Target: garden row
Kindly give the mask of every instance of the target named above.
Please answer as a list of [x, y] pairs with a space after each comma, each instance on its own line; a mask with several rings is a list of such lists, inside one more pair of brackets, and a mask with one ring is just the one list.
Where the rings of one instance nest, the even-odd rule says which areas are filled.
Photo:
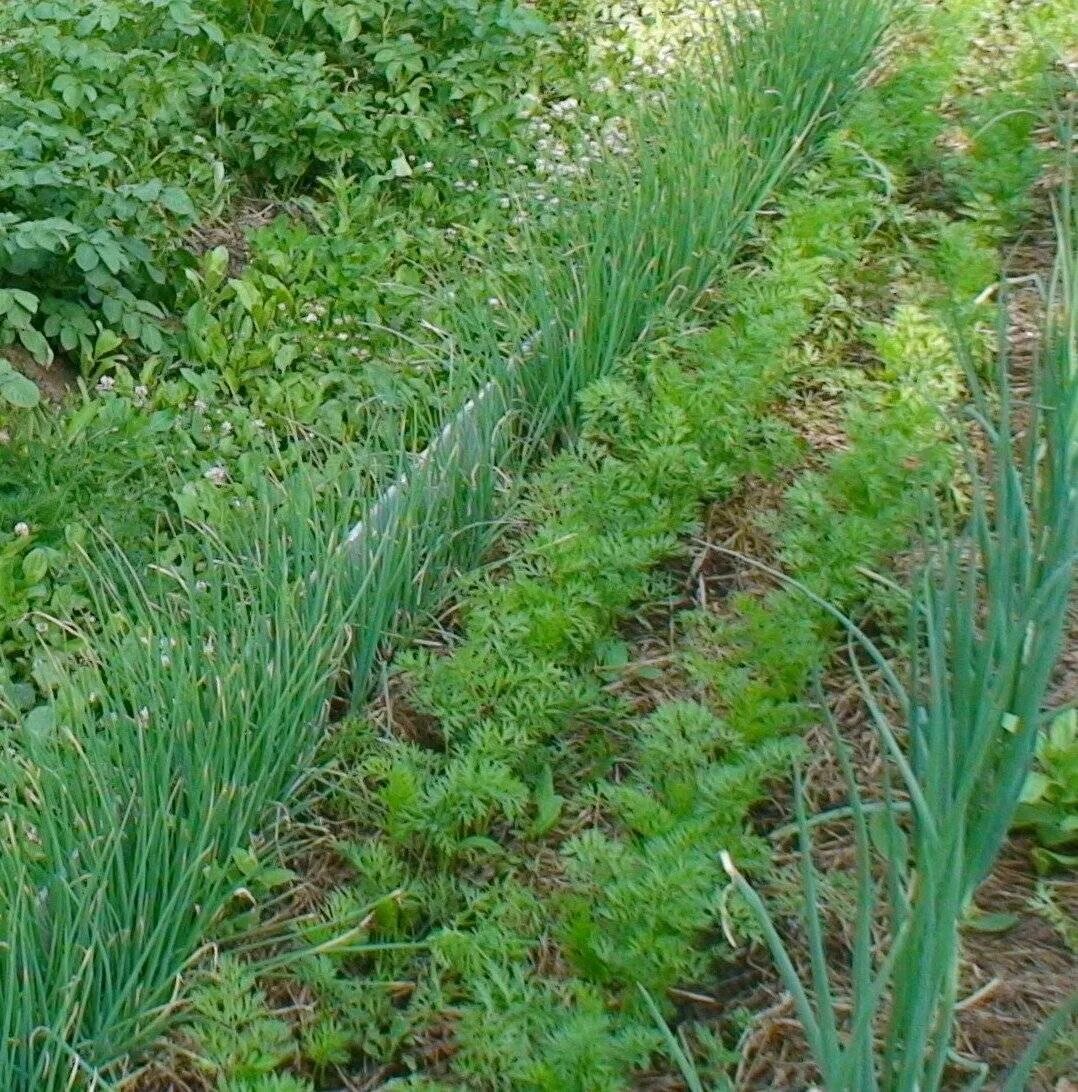
[[[866, 70], [885, 24], [884, 12], [868, 0], [806, 5], [779, 0], [763, 13], [735, 17], [633, 114], [630, 134], [613, 133], [583, 196], [524, 229], [522, 260], [494, 298], [456, 300], [446, 332], [438, 331], [441, 371], [459, 397], [442, 397], [421, 428], [392, 413], [382, 435], [364, 425], [353, 444], [309, 444], [313, 458], [291, 459], [292, 436], [265, 444], [237, 505], [215, 502], [212, 521], [190, 527], [172, 550], [157, 555], [137, 533], [140, 554], [98, 540], [88, 549], [76, 625], [41, 609], [30, 620], [72, 638], [66, 660], [42, 652], [30, 681], [15, 679], [10, 695], [26, 713], [6, 743], [2, 772], [5, 813], [0, 884], [0, 983], [0, 1084], [15, 1090], [98, 1086], [130, 1072], [131, 1060], [183, 1011], [183, 983], [205, 958], [206, 944], [242, 927], [259, 867], [257, 834], [277, 807], [300, 794], [346, 663], [358, 693], [388, 629], [444, 592], [450, 567], [468, 566], [489, 536], [497, 483], [543, 449], [575, 416], [576, 395], [727, 268], [774, 188], [841, 115]], [[200, 275], [211, 302], [192, 305], [185, 343], [232, 390], [241, 382], [228, 372], [267, 345], [282, 370], [296, 359], [259, 326], [299, 303], [281, 277], [226, 279], [225, 254], [210, 252]], [[33, 546], [35, 522], [22, 519], [8, 551], [33, 604], [56, 547]], [[143, 435], [175, 429], [176, 416], [162, 410], [129, 418], [125, 401], [87, 402], [61, 430], [115, 411]], [[178, 34], [198, 39], [191, 48], [223, 49], [207, 19], [180, 25], [181, 7], [138, 6], [142, 14], [168, 12], [161, 50], [172, 57]], [[87, 71], [124, 70], [92, 49], [19, 29], [24, 48], [54, 49]], [[328, 208], [307, 205], [310, 216], [336, 216], [330, 247], [358, 231], [352, 189], [341, 184]], [[70, 30], [75, 39], [126, 29], [124, 10], [91, 5]], [[52, 87], [72, 111], [100, 99], [66, 85]], [[320, 943], [323, 951], [354, 948], [357, 923]], [[205, 473], [207, 487], [228, 489], [229, 468], [216, 464]], [[18, 443], [27, 465], [44, 462], [31, 446], [36, 418]], [[121, 524], [127, 501], [121, 472], [109, 480]], [[145, 193], [120, 195], [125, 201], [159, 201], [147, 179]], [[128, 49], [149, 72], [163, 58]], [[206, 374], [188, 367], [179, 377], [197, 387]], [[127, 267], [97, 251], [98, 268]], [[367, 513], [346, 540], [345, 529], [359, 511]], [[404, 476], [371, 503], [403, 464]], [[286, 18], [272, 33], [281, 42], [291, 25]], [[407, 454], [433, 436], [425, 455]]]
[[[751, 258], [687, 319], [664, 314], [647, 339], [580, 390], [578, 424], [565, 448], [528, 480], [483, 573], [460, 579], [429, 637], [385, 666], [375, 704], [331, 733], [318, 807], [282, 839], [283, 858], [299, 875], [253, 873], [270, 917], [282, 893], [316, 913], [299, 923], [288, 970], [226, 956], [194, 990], [183, 1072], [231, 1089], [334, 1087], [347, 1077], [379, 1087], [597, 1089], [635, 1087], [673, 1065], [657, 1011], [678, 1028], [688, 1076], [702, 1087], [727, 1087], [738, 1067], [737, 1040], [752, 1014], [721, 1011], [733, 937], [761, 935], [746, 900], [724, 889], [724, 851], [746, 872], [769, 877], [773, 849], [750, 822], [802, 750], [801, 732], [820, 718], [810, 682], [832, 662], [843, 628], [822, 602], [873, 627], [888, 654], [901, 651], [907, 598], [892, 581], [933, 495], [950, 491], [962, 454], [938, 410], [965, 398], [964, 352], [981, 372], [991, 364], [1000, 246], [1029, 220], [1049, 154], [1032, 139], [1060, 92], [1051, 68], [1058, 8], [1032, 11], [992, 95], [982, 96], [985, 60], [966, 56], [970, 38], [997, 43], [1012, 30], [993, 3], [948, 4], [913, 32], [887, 80], [866, 93], [805, 180], [783, 199]], [[721, 549], [749, 545], [801, 585], [774, 591]], [[873, 1088], [865, 1072], [846, 1061], [848, 1088]], [[938, 178], [943, 192], [925, 201], [924, 178]]]

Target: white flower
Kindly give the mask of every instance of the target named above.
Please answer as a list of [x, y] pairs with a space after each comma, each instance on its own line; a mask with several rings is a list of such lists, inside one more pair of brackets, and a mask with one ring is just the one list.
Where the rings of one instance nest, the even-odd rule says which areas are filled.
[[304, 321], [309, 324], [318, 323], [318, 316], [312, 310], [304, 315]]
[[477, 158], [473, 158], [469, 160], [469, 167], [473, 169], [478, 169], [480, 163]]
[[148, 398], [149, 394], [147, 386], [140, 384], [133, 389], [133, 400], [138, 405], [144, 405]]
[[115, 387], [115, 379], [111, 376], [103, 376], [98, 381], [97, 385], [97, 390], [102, 393], [112, 391]]
[[208, 409], [206, 401], [198, 396], [193, 403], [193, 409], [198, 412], [204, 412]]
[[204, 471], [203, 476], [208, 481], [217, 486], [221, 486], [227, 483], [229, 479], [229, 474], [227, 468], [221, 465], [215, 465]]
[[29, 524], [23, 521], [19, 521], [14, 528], [14, 534], [19, 537], [28, 537], [30, 534], [30, 528]]
[[488, 305], [492, 308], [500, 308], [502, 304], [501, 305], [501, 300], [497, 297], [490, 297], [487, 301]]

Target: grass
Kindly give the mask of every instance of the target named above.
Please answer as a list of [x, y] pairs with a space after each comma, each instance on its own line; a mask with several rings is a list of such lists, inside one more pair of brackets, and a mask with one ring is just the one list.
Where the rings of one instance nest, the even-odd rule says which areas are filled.
[[[359, 495], [347, 486], [335, 497], [298, 475], [258, 494], [255, 514], [217, 528], [147, 586], [146, 578], [115, 552], [91, 564], [101, 630], [82, 669], [64, 679], [55, 706], [13, 741], [4, 761], [7, 852], [0, 870], [0, 921], [11, 942], [0, 948], [0, 973], [8, 998], [0, 1027], [0, 1083], [11, 1090], [106, 1086], [175, 1015], [177, 985], [245, 893], [242, 863], [271, 807], [295, 794], [323, 724], [347, 642], [359, 688], [389, 621], [437, 595], [448, 563], [467, 563], [489, 509], [502, 418], [496, 399], [480, 398], [448, 426], [443, 438], [363, 521], [349, 545], [340, 540]], [[677, 119], [681, 139], [635, 182], [627, 197], [589, 222], [604, 229], [586, 249], [584, 291], [558, 274], [552, 283], [568, 286], [587, 352], [561, 356], [570, 334], [555, 324], [558, 293], [541, 287], [520, 297], [542, 332], [537, 361], [506, 379], [508, 393], [526, 376], [523, 433], [564, 415], [574, 389], [608, 363], [606, 337], [622, 352], [675, 292], [687, 301], [727, 261], [774, 182], [861, 80], [884, 22], [878, 8], [860, 1], [803, 7], [780, 0], [751, 30], [764, 66], [740, 39], [727, 39], [729, 92], [714, 79], [678, 85], [672, 103], [640, 117], [645, 140], [664, 116]], [[717, 194], [705, 174], [686, 175], [707, 189], [667, 191], [691, 163], [688, 118], [722, 123], [715, 145], [725, 150]], [[823, 53], [802, 32], [841, 27], [862, 32], [822, 37], [843, 47]], [[658, 216], [677, 216], [685, 227], [668, 249]], [[556, 244], [541, 254], [557, 268], [567, 259]], [[765, 97], [771, 88], [792, 90], [772, 108]], [[633, 239], [640, 227], [653, 254]], [[648, 207], [639, 194], [663, 199]], [[717, 101], [733, 112], [715, 115]]]

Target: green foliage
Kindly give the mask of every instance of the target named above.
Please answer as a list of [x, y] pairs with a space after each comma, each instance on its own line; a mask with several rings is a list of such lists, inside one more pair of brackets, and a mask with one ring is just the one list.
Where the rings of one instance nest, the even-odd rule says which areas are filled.
[[[388, 627], [443, 595], [446, 576], [487, 542], [499, 470], [520, 468], [543, 440], [543, 425], [564, 418], [589, 371], [544, 352], [543, 382], [567, 368], [540, 403], [520, 403], [521, 375], [508, 367], [447, 422], [419, 460], [394, 451], [389, 474], [372, 475], [368, 448], [347, 449], [331, 466], [347, 487], [326, 490], [321, 470], [280, 460], [272, 440], [236, 456], [240, 474], [217, 462], [173, 493], [180, 515], [197, 518], [169, 557], [149, 566], [114, 545], [95, 547], [85, 582], [96, 631], [54, 681], [54, 701], [27, 714], [0, 764], [8, 817], [0, 869], [0, 922], [11, 943], [0, 949], [0, 980], [20, 982], [19, 996], [0, 1010], [0, 1082], [13, 1089], [69, 1087], [86, 1070], [115, 1079], [173, 1017], [172, 992], [210, 931], [226, 935], [260, 920], [277, 875], [260, 867], [256, 833], [267, 809], [298, 790], [347, 651], [361, 688]], [[527, 558], [504, 604], [509, 634], [530, 650], [536, 680], [548, 665], [583, 682], [567, 702], [580, 727], [603, 712], [606, 694], [584, 677], [605, 632], [650, 587], [650, 569], [670, 552], [700, 499], [726, 487], [743, 444], [715, 442], [710, 416], [675, 409], [686, 389], [667, 399], [654, 392], [656, 433], [628, 439], [624, 452], [581, 448], [582, 490], [543, 518], [582, 534], [581, 547]], [[783, 2], [755, 29], [767, 66], [737, 39], [730, 92], [680, 79], [670, 99], [647, 100], [638, 117], [656, 134], [666, 113], [681, 117], [683, 137], [648, 185], [675, 176], [679, 155], [688, 156], [692, 97], [707, 94], [718, 145], [731, 157], [725, 125], [752, 136], [762, 160], [729, 160], [735, 174], [695, 174], [700, 193], [681, 189], [667, 210], [686, 218], [675, 249], [666, 250], [656, 224], [646, 236], [659, 250], [660, 280], [637, 285], [623, 268], [618, 293], [643, 293], [637, 314], [660, 315], [674, 286], [689, 303], [750, 230], [751, 218], [821, 121], [855, 89], [881, 23], [873, 4], [849, 0], [864, 21], [847, 45], [821, 58], [808, 38], [800, 6]], [[550, 704], [551, 728], [484, 713], [440, 754], [412, 743], [386, 748], [361, 767], [365, 796], [381, 806], [393, 855], [417, 873], [429, 858], [478, 863], [501, 854], [495, 835], [509, 824], [550, 831], [561, 820], [549, 754], [560, 699]], [[276, 328], [275, 313], [298, 302], [280, 276], [228, 277], [223, 256], [211, 250], [193, 277], [185, 340], [198, 363], [219, 369], [224, 389], [242, 393], [247, 359], [229, 354], [230, 342], [265, 343], [275, 369], [288, 372], [297, 340]], [[533, 946], [538, 923], [526, 897], [500, 902], [488, 883], [458, 890], [434, 876], [419, 894], [426, 919], [437, 905], [486, 920], [475, 932], [450, 919], [432, 958], [451, 983], [478, 966], [502, 966]], [[325, 1066], [364, 1039], [363, 1022], [384, 1021], [370, 1039], [398, 1047], [403, 1034], [384, 999], [356, 1000], [332, 974], [337, 958], [364, 956], [364, 923], [335, 940], [326, 931], [359, 912], [360, 902], [345, 894], [304, 930], [314, 958], [304, 968], [344, 1009], [302, 1042], [311, 1064]], [[565, 1027], [538, 1013], [521, 1064], [533, 1080], [558, 1088], [569, 1066], [587, 1066], [580, 1087], [612, 1087], [622, 1066], [640, 1065], [655, 1035], [601, 1013]], [[284, 1029], [262, 1016], [257, 984], [227, 976], [202, 996], [211, 1021], [207, 1066], [242, 1081], [262, 1081], [287, 1058]], [[155, 77], [175, 53], [215, 88], [236, 63], [263, 78], [241, 43], [193, 17], [193, 8], [138, 5], [111, 44], [148, 30], [139, 13], [165, 20], [134, 52]], [[748, 423], [771, 394], [760, 362], [804, 320], [795, 308], [745, 360], [740, 385], [717, 379], [721, 364], [704, 352], [714, 398], [729, 392]], [[92, 304], [100, 276], [157, 284], [152, 257], [113, 239], [121, 253], [75, 256], [71, 301]], [[31, 74], [45, 66], [34, 50], [68, 34], [93, 37], [97, 17], [68, 28], [73, 9], [63, 4], [34, 11], [66, 25], [15, 29]], [[619, 195], [608, 216], [617, 238], [631, 238], [631, 218], [665, 211]], [[186, 215], [187, 205], [141, 178], [131, 199]], [[486, 357], [491, 343], [461, 318], [444, 339]], [[30, 552], [16, 557], [17, 578], [36, 590], [50, 558]], [[68, 111], [120, 95], [105, 78], [108, 96], [59, 86]], [[415, 1003], [433, 1012], [445, 983], [431, 972], [415, 989]], [[225, 160], [233, 133], [223, 100], [212, 146]], [[792, 84], [805, 78], [807, 92], [772, 102], [758, 82]], [[101, 330], [88, 348], [94, 365], [124, 346]], [[372, 920], [407, 926], [412, 909], [391, 910], [378, 898]], [[507, 455], [505, 411], [514, 410], [525, 444]], [[405, 472], [373, 505], [366, 505], [369, 479], [395, 476]], [[549, 562], [563, 596], [595, 592], [558, 603], [539, 580]], [[596, 191], [616, 195], [625, 175], [611, 167]], [[305, 94], [303, 73], [285, 68], [284, 91]], [[505, 34], [531, 33], [502, 2]], [[176, 423], [168, 413], [149, 419], [148, 440]], [[350, 206], [339, 200], [334, 208], [348, 248]], [[459, 1055], [484, 1072], [483, 1040]], [[124, 138], [87, 110], [86, 133], [102, 122], [102, 140]], [[595, 527], [595, 503], [612, 502], [610, 526]], [[780, 429], [759, 435], [761, 448], [783, 448]], [[419, 74], [389, 59], [385, 79]], [[720, 243], [714, 259], [677, 250]], [[122, 85], [122, 56], [100, 60]], [[582, 302], [596, 314], [608, 299], [601, 290]], [[572, 259], [552, 246], [541, 256], [555, 265]], [[366, 513], [344, 542], [344, 528], [360, 505]], [[610, 1041], [591, 1047], [591, 1032], [610, 1026]], [[202, 377], [190, 367], [180, 377], [197, 389]], [[130, 415], [135, 436], [147, 429], [144, 415]], [[722, 200], [705, 201], [711, 181], [722, 188]], [[117, 170], [118, 152], [92, 169]], [[151, 142], [161, 135], [135, 124], [134, 132]], [[553, 473], [576, 473], [570, 454]], [[251, 352], [253, 370], [266, 371], [267, 359]], [[161, 374], [151, 356], [141, 373]]]
[[272, 1073], [290, 1056], [291, 1031], [287, 1022], [267, 1016], [265, 996], [257, 988], [253, 971], [229, 959], [217, 966], [211, 980], [191, 993], [192, 1027], [200, 1046], [199, 1065], [214, 1074], [225, 1074], [242, 1083]]
[[[482, 2], [179, 4], [63, 0], [0, 16], [20, 61], [19, 90], [0, 112], [0, 166], [10, 159], [3, 207], [4, 337], [46, 360], [50, 339], [102, 382], [53, 435], [35, 414], [17, 416], [0, 491], [3, 691], [19, 722], [2, 773], [12, 814], [0, 876], [3, 975], [26, 987], [0, 1014], [0, 1077], [14, 1089], [67, 1087], [83, 1065], [112, 1077], [167, 1024], [174, 985], [209, 932], [232, 937], [270, 913], [277, 879], [252, 836], [310, 761], [348, 638], [359, 689], [387, 632], [443, 595], [445, 578], [485, 546], [503, 473], [529, 466], [552, 420], [570, 424], [568, 446], [529, 487], [508, 558], [466, 587], [450, 654], [413, 653], [394, 664], [412, 733], [386, 738], [355, 722], [334, 743], [347, 767], [329, 802], [347, 822], [356, 879], [301, 928], [296, 974], [324, 1010], [297, 1026], [265, 1012], [264, 983], [235, 963], [199, 982], [197, 1031], [207, 1069], [228, 1089], [306, 1088], [277, 1069], [317, 1072], [375, 1058], [424, 1065], [424, 1036], [452, 1035], [453, 1056], [435, 1068], [470, 1087], [617, 1088], [650, 1063], [661, 1042], [634, 989], [641, 978], [658, 991], [705, 970], [698, 939], [715, 925], [718, 846], [762, 856], [744, 821], [807, 715], [799, 692], [828, 649], [826, 628], [779, 597], [738, 601], [719, 664], [708, 670], [690, 646], [677, 655], [700, 700], [632, 711], [613, 685], [636, 670], [621, 630], [641, 607], [670, 598], [661, 569], [696, 523], [700, 504], [797, 460], [794, 430], [766, 412], [787, 379], [814, 364], [790, 346], [829, 316], [857, 313], [851, 271], [866, 238], [892, 215], [855, 149], [830, 146], [839, 181], [817, 172], [771, 239], [763, 275], [732, 279], [718, 330], [628, 349], [670, 326], [744, 242], [761, 202], [849, 103], [883, 23], [875, 5], [779, 3], [700, 78], [657, 79], [623, 126], [555, 119], [556, 134], [611, 144], [596, 174], [564, 185], [508, 184], [509, 164], [470, 163], [473, 131], [521, 153], [515, 118], [551, 34], [527, 7]], [[880, 374], [860, 384], [848, 428], [852, 449], [790, 496], [801, 538], [780, 524], [781, 546], [806, 578], [863, 592], [851, 569], [901, 545], [910, 514], [901, 481], [937, 481], [945, 466], [924, 403], [951, 383], [934, 314], [909, 305], [874, 334]], [[213, 247], [197, 260], [180, 246], [194, 213], [266, 188], [303, 199], [255, 236], [246, 271]], [[981, 235], [953, 233], [942, 267], [971, 298], [990, 263]], [[125, 553], [81, 576], [70, 562], [99, 518]], [[384, 952], [348, 936], [368, 910]], [[721, 638], [686, 617], [685, 644]], [[348, 552], [338, 547], [344, 524], [364, 507]], [[339, 454], [309, 441], [320, 430], [349, 445]], [[519, 199], [529, 226], [510, 230]]]
[[[723, 496], [746, 474], [772, 474], [797, 456], [790, 434], [768, 418], [768, 404], [812, 359], [791, 349], [828, 301], [819, 278], [852, 275], [860, 255], [847, 192], [821, 197], [816, 176], [788, 201], [796, 213], [770, 233], [756, 274], [729, 282], [723, 318], [713, 331], [660, 340], [581, 392], [579, 438], [529, 482], [502, 564], [463, 584], [448, 649], [398, 655], [390, 684], [399, 733], [374, 733], [359, 721], [334, 748], [344, 768], [332, 802], [335, 815], [382, 834], [376, 846], [349, 849], [367, 894], [400, 883], [410, 892], [405, 905], [380, 920], [384, 939], [427, 937], [430, 956], [388, 954], [374, 958], [360, 974], [417, 981], [404, 1010], [369, 1012], [380, 1028], [363, 1053], [421, 1066], [398, 1022], [419, 1038], [453, 1014], [453, 1061], [434, 1068], [474, 1087], [622, 1087], [653, 1056], [659, 1041], [635, 987], [643, 981], [661, 997], [667, 988], [707, 977], [712, 957], [703, 941], [716, 928], [722, 846], [763, 863], [766, 851], [745, 832], [746, 815], [798, 748], [794, 735], [812, 713], [803, 701], [804, 687], [831, 647], [826, 626], [790, 594], [735, 598], [722, 626], [693, 610], [675, 616], [673, 671], [683, 672], [700, 699], [663, 702], [638, 716], [617, 693], [638, 672], [621, 629], [668, 593], [654, 568], [680, 552], [679, 536], [696, 523], [701, 502]], [[858, 529], [872, 514], [861, 472], [839, 458], [815, 477], [836, 503], [832, 521]], [[895, 376], [853, 399], [874, 404], [897, 384], [894, 405], [916, 400], [919, 380], [897, 353], [921, 349], [914, 337], [894, 346]], [[890, 466], [865, 428], [847, 456], [915, 482], [916, 470]], [[845, 224], [852, 241], [834, 256], [818, 254], [819, 235], [804, 224], [810, 208], [814, 223]], [[805, 569], [834, 580], [849, 560], [829, 552], [820, 526]], [[916, 413], [910, 438], [927, 449], [942, 446], [934, 416]], [[879, 523], [896, 518], [886, 495], [880, 495]], [[910, 511], [902, 509], [903, 524], [888, 544], [910, 535]], [[858, 230], [872, 231], [871, 201]], [[331, 991], [319, 995], [328, 1012], [336, 1005]], [[795, 518], [781, 532], [793, 542]], [[531, 963], [552, 969], [524, 974]]]
[[407, 154], [459, 142], [455, 121], [488, 138], [511, 129], [549, 27], [534, 13], [511, 2], [453, 3], [412, 0], [406, 4], [279, 2], [256, 6], [126, 0], [60, 0], [6, 5], [0, 14], [10, 81], [0, 115], [0, 266], [6, 296], [18, 291], [22, 306], [0, 315], [0, 345], [18, 341], [39, 360], [49, 361], [56, 346], [93, 370], [104, 353], [120, 348], [139, 356], [176, 352], [166, 316], [175, 305], [182, 267], [190, 264], [183, 237], [196, 220], [222, 211], [227, 197], [236, 192], [297, 191], [336, 167], [387, 178], [410, 173]]
[[19, 409], [32, 409], [40, 402], [40, 393], [36, 385], [30, 380], [14, 369], [8, 360], [0, 357], [0, 402]]
[[[1061, 649], [1078, 541], [1078, 501], [1072, 488], [1078, 457], [1075, 315], [1078, 306], [1072, 209], [1066, 192], [1060, 225], [1056, 272], [1047, 305], [1044, 358], [1038, 369], [1039, 408], [1020, 430], [1012, 407], [1006, 348], [999, 355], [999, 408], [994, 418], [982, 390], [974, 390], [988, 454], [983, 466], [971, 458], [970, 518], [954, 538], [939, 526], [926, 565], [912, 581], [903, 684], [876, 644], [837, 608], [829, 608], [849, 632], [854, 657], [867, 656], [883, 682], [873, 685], [858, 665], [858, 677], [884, 756], [881, 809], [869, 820], [845, 743], [832, 722], [834, 741], [850, 794], [857, 888], [851, 956], [851, 997], [838, 1014], [824, 939], [804, 786], [797, 776], [795, 789], [811, 978], [803, 982], [763, 903], [726, 856], [727, 872], [756, 914], [796, 1009], [815, 1063], [827, 1088], [905, 1090], [946, 1088], [959, 1002], [960, 924], [999, 854], [1024, 793], [1041, 794], [1029, 777], [1036, 748], [1073, 750], [1073, 718], [1063, 719], [1045, 747], [1039, 732], [1040, 714]], [[1070, 997], [1040, 1032], [1001, 1087], [1013, 1092], [1026, 1087], [1038, 1056], [1078, 1009], [1078, 997]], [[910, 822], [901, 821], [894, 805], [894, 785], [901, 785], [909, 802]], [[973, 1085], [985, 1084], [989, 1067], [977, 1064]], [[899, 731], [887, 708], [900, 710], [904, 731]], [[881, 947], [877, 928], [883, 921], [886, 939]]]
[[1015, 826], [1029, 831], [1038, 844], [1032, 851], [1034, 860], [1042, 871], [1072, 867], [1078, 860], [1078, 716], [1072, 708], [1055, 716], [1037, 744], [1034, 767], [1026, 781], [1015, 817]]

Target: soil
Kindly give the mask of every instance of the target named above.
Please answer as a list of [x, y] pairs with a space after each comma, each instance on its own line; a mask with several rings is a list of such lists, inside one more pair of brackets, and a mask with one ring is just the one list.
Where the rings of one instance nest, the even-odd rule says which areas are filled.
[[0, 356], [6, 358], [15, 370], [27, 377], [36, 384], [43, 398], [56, 403], [62, 402], [71, 392], [77, 388], [78, 370], [66, 357], [57, 356], [50, 365], [39, 364], [29, 353], [17, 346], [7, 346], [0, 350]]

